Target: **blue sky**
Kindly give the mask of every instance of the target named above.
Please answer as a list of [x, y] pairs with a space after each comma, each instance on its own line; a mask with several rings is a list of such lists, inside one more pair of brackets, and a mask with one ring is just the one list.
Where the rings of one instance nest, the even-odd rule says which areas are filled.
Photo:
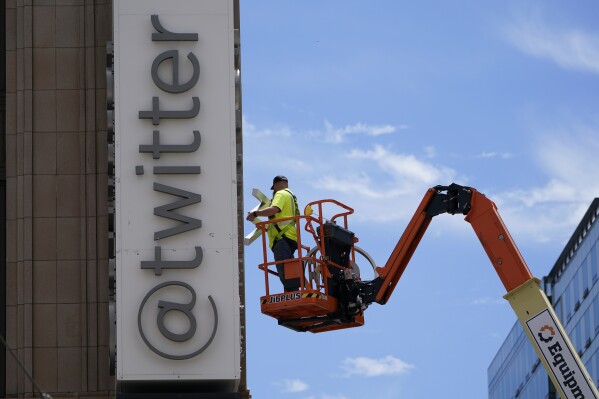
[[[301, 205], [320, 198], [336, 198], [357, 211], [350, 223], [363, 248], [383, 266], [428, 187], [455, 182], [477, 188], [494, 201], [534, 275], [542, 277], [549, 271], [593, 198], [599, 195], [599, 26], [599, 3], [588, 1], [378, 1], [241, 0], [245, 197], [246, 210], [256, 205], [250, 191], [255, 187], [267, 193], [274, 175], [285, 174]], [[516, 319], [503, 296], [505, 291], [469, 225], [458, 216], [436, 217], [387, 305], [373, 305], [367, 310], [365, 327], [321, 334], [302, 334], [277, 326], [275, 320], [261, 314], [258, 300], [264, 291], [262, 274], [257, 270], [262, 251], [257, 244], [246, 248], [246, 275], [248, 382], [254, 398], [327, 399], [480, 398], [487, 397], [487, 367]]]

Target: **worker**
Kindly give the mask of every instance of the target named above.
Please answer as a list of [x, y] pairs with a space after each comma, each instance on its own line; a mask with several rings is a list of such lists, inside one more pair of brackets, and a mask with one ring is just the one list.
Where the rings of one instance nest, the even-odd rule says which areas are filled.
[[[285, 278], [285, 261], [294, 258], [294, 252], [298, 249], [297, 238], [297, 233], [295, 220], [288, 220], [284, 221], [269, 223], [268, 229], [269, 245], [273, 252], [275, 258], [277, 270], [285, 292], [290, 292], [299, 290], [300, 278]], [[286, 218], [295, 216], [299, 216], [299, 211], [296, 197], [288, 187], [288, 179], [284, 176], [279, 175], [274, 177], [272, 186], [273, 196], [270, 206], [261, 210], [249, 212], [246, 219], [251, 222], [258, 216], [267, 217], [271, 220]]]

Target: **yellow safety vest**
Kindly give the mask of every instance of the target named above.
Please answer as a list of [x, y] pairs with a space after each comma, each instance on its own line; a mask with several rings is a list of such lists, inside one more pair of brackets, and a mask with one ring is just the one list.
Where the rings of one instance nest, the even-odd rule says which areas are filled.
[[[271, 202], [271, 206], [277, 206], [281, 211], [270, 217], [269, 220], [273, 220], [296, 216], [299, 216], [299, 211], [296, 198], [290, 189], [282, 189], [275, 193]], [[268, 229], [269, 243], [271, 249], [275, 240], [284, 236], [297, 242], [297, 233], [294, 220], [287, 220], [280, 222], [275, 222], [270, 224]]]

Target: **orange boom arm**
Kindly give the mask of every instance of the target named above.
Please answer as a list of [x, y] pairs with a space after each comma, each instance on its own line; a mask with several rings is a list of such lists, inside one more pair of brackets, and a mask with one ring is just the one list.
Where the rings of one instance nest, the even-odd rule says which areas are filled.
[[508, 292], [524, 283], [533, 277], [497, 211], [495, 204], [484, 195], [472, 188], [453, 184], [449, 186], [437, 186], [428, 190], [384, 267], [377, 268], [378, 277], [372, 281], [374, 291], [370, 294], [371, 302], [383, 304], [387, 302], [434, 216], [444, 213], [454, 214], [458, 213], [466, 215], [465, 220], [471, 224], [502, 282]]

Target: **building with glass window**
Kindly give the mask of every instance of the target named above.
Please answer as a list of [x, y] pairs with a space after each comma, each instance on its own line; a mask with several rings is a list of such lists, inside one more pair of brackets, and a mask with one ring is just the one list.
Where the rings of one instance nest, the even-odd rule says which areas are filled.
[[[598, 261], [599, 255], [599, 198], [596, 198], [587, 211], [550, 272], [543, 280], [543, 287], [572, 342], [595, 383], [599, 383], [599, 307]], [[556, 399], [558, 396], [521, 326], [517, 321], [503, 343], [488, 369], [488, 399]]]

